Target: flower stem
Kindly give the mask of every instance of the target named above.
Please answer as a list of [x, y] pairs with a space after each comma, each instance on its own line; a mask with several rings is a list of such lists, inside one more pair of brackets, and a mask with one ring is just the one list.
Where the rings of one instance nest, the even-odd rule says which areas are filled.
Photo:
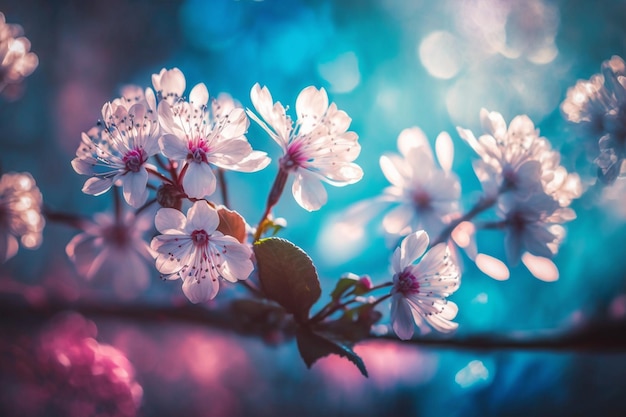
[[342, 303], [338, 303], [334, 300], [325, 306], [316, 314], [308, 320], [311, 323], [316, 323], [321, 321], [333, 314], [337, 311], [342, 309], [355, 302], [358, 302], [356, 297]]
[[388, 287], [393, 286], [393, 282], [389, 281], [382, 284], [380, 284], [371, 288], [370, 288], [368, 292], [371, 292], [379, 289]]
[[280, 198], [284, 189], [286, 182], [288, 178], [288, 172], [281, 167], [280, 167], [272, 187], [269, 194], [265, 210], [262, 217], [257, 226], [256, 231], [254, 235], [254, 241], [258, 241], [260, 238], [264, 228], [264, 226], [271, 212], [272, 208], [276, 205]]
[[146, 168], [147, 172], [155, 176], [164, 182], [170, 184], [174, 184], [173, 180], [169, 179], [159, 172], [153, 169], [149, 168]]
[[137, 209], [135, 213], [135, 216], [137, 216], [143, 211], [148, 208], [153, 204], [157, 202], [157, 198], [153, 198], [145, 203], [145, 204]]
[[438, 244], [447, 241], [455, 228], [460, 224], [465, 221], [469, 221], [477, 215], [486, 210], [490, 208], [495, 204], [497, 200], [497, 196], [485, 196], [484, 194], [472, 209], [462, 216], [454, 220], [446, 226], [446, 227], [439, 235], [431, 244], [431, 248]]
[[245, 287], [255, 296], [261, 298], [265, 298], [265, 296], [261, 290], [247, 280], [241, 280], [237, 282], [239, 282]]
[[114, 210], [116, 223], [121, 223], [122, 211], [122, 204], [120, 194], [119, 187], [113, 187], [113, 188]]
[[88, 220], [80, 216], [72, 213], [66, 213], [54, 211], [44, 206], [42, 209], [42, 213], [45, 217], [47, 221], [66, 225], [82, 230], [83, 231]]
[[222, 202], [224, 206], [229, 207], [230, 207], [229, 202], [227, 184], [226, 182], [224, 169], [218, 167], [217, 172], [217, 177], [220, 184], [220, 188], [222, 197]]

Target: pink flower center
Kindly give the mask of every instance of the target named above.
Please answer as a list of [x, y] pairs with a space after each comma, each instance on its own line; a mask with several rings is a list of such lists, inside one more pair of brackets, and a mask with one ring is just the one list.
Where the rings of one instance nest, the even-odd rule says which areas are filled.
[[206, 231], [202, 230], [194, 230], [191, 234], [191, 239], [195, 246], [199, 247], [203, 247], [207, 245], [208, 245], [209, 240], [209, 236]]
[[430, 207], [431, 202], [431, 198], [429, 193], [423, 190], [417, 190], [413, 195], [413, 202], [417, 208], [422, 209], [426, 209]]
[[147, 156], [144, 150], [140, 148], [136, 148], [131, 150], [124, 155], [123, 160], [126, 170], [132, 172], [138, 172], [141, 168], [141, 167], [147, 159]]
[[411, 294], [415, 294], [419, 293], [420, 286], [417, 278], [409, 271], [405, 270], [399, 275], [397, 284], [396, 285], [396, 290], [404, 295]]
[[514, 169], [509, 164], [503, 167], [502, 175], [503, 177], [502, 187], [501, 185], [502, 191], [512, 190], [517, 188], [517, 180], [518, 182], [517, 174]]
[[306, 155], [303, 149], [302, 142], [300, 141], [296, 141], [289, 146], [286, 153], [280, 160], [280, 164], [282, 168], [288, 171], [292, 171], [297, 169], [298, 167], [303, 166], [305, 162], [307, 162], [309, 158]]
[[103, 235], [105, 240], [114, 246], [120, 248], [126, 247], [128, 243], [130, 243], [132, 239], [126, 226], [122, 224], [116, 223], [103, 230]]
[[191, 162], [200, 163], [208, 163], [207, 153], [209, 152], [209, 148], [207, 144], [204, 140], [200, 139], [194, 144], [192, 140], [189, 143], [189, 151], [187, 156], [187, 160]]

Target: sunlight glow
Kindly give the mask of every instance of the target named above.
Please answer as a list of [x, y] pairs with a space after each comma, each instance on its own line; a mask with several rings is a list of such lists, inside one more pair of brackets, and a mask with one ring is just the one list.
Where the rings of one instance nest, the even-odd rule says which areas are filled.
[[455, 382], [463, 388], [468, 388], [478, 383], [488, 381], [490, 375], [489, 371], [485, 366], [483, 362], [479, 360], [473, 360], [465, 367], [458, 372], [455, 377]]
[[319, 63], [317, 67], [319, 75], [331, 84], [330, 91], [338, 93], [348, 93], [358, 86], [361, 80], [361, 76], [358, 65], [358, 58], [354, 52], [350, 51], [339, 55], [333, 60], [329, 62]]
[[419, 57], [422, 64], [431, 75], [437, 78], [446, 79], [450, 79], [457, 75], [461, 67], [461, 58], [457, 40], [455, 36], [449, 32], [445, 31], [434, 31], [424, 38], [420, 44], [418, 50]]
[[365, 247], [364, 231], [363, 227], [358, 224], [347, 221], [337, 221], [332, 219], [324, 225], [320, 233], [318, 240], [318, 246], [322, 254], [326, 261], [332, 264], [340, 264], [357, 255]]

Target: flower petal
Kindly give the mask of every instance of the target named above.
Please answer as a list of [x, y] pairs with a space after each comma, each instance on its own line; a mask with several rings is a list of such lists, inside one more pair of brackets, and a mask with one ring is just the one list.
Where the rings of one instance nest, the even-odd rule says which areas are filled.
[[93, 177], [88, 179], [84, 184], [82, 190], [84, 193], [96, 196], [100, 195], [104, 193], [110, 189], [116, 177], [108, 178]]
[[239, 243], [236, 239], [230, 236], [212, 236], [211, 239], [214, 245], [222, 249], [222, 257], [224, 261], [223, 265], [220, 271], [222, 277], [230, 282], [234, 282], [247, 279], [254, 269], [254, 266], [251, 259], [252, 251], [247, 245]]
[[322, 207], [327, 201], [327, 193], [321, 181], [311, 174], [301, 172], [296, 175], [292, 188], [292, 190], [294, 197], [300, 206], [309, 211], [315, 211]]
[[191, 302], [195, 304], [213, 299], [219, 291], [219, 280], [205, 279], [197, 280], [190, 278], [184, 280], [182, 288], [183, 292]]
[[407, 185], [407, 179], [411, 177], [411, 167], [405, 163], [405, 159], [401, 158], [397, 155], [391, 154], [385, 154], [380, 157], [380, 167], [384, 175], [390, 183], [398, 187], [403, 188]]
[[186, 224], [187, 220], [183, 214], [178, 210], [171, 208], [162, 208], [157, 211], [155, 218], [155, 226], [158, 231], [163, 234], [168, 234], [174, 232], [181, 232], [184, 228]]
[[415, 213], [414, 208], [407, 204], [401, 204], [390, 211], [384, 216], [383, 221], [383, 227], [386, 232], [392, 234], [398, 234], [402, 232], [410, 223]]
[[398, 148], [404, 157], [408, 156], [411, 151], [417, 149], [424, 149], [425, 152], [428, 152], [432, 160], [432, 151], [424, 133], [419, 127], [413, 127], [402, 130], [398, 137], [397, 142]]
[[137, 208], [144, 204], [147, 198], [148, 194], [147, 186], [148, 174], [145, 169], [141, 169], [137, 172], [129, 172], [122, 176], [123, 192], [124, 198], [128, 204], [135, 208]]
[[159, 140], [159, 145], [163, 154], [167, 157], [171, 159], [178, 160], [185, 160], [189, 151], [187, 145], [187, 140], [182, 140], [178, 137], [172, 134], [164, 134]]
[[392, 327], [397, 336], [402, 340], [410, 340], [414, 333], [414, 320], [409, 305], [401, 294], [396, 293], [392, 296], [391, 313]]
[[183, 187], [186, 194], [192, 198], [203, 198], [206, 196], [213, 194], [216, 188], [216, 178], [210, 166], [206, 163], [197, 163], [193, 162], [189, 164], [186, 174], [183, 179]]
[[268, 166], [272, 159], [268, 157], [266, 152], [257, 151], [253, 151], [241, 160], [236, 164], [230, 166], [229, 169], [236, 171], [243, 172], [256, 172]]
[[504, 119], [500, 113], [496, 112], [490, 112], [483, 108], [480, 111], [480, 119], [483, 131], [497, 138], [503, 138], [506, 134], [507, 130], [506, 123]]
[[451, 170], [454, 158], [454, 146], [452, 140], [450, 136], [447, 132], [441, 132], [436, 139], [435, 148], [436, 153], [439, 164], [445, 172], [450, 172]]
[[400, 269], [403, 270], [414, 262], [423, 255], [427, 248], [429, 243], [429, 236], [425, 231], [421, 230], [410, 234], [404, 238], [400, 246], [401, 250]]
[[226, 120], [225, 124], [220, 133], [222, 137], [227, 138], [236, 138], [240, 137], [246, 133], [248, 129], [250, 123], [245, 111], [241, 108], [237, 107], [230, 111], [225, 119]]
[[316, 125], [319, 124], [328, 108], [328, 98], [324, 88], [318, 89], [313, 86], [310, 86], [303, 89], [298, 96], [296, 102], [296, 111], [300, 128], [300, 132], [304, 134], [311, 132]]
[[203, 230], [210, 234], [216, 230], [219, 224], [219, 217], [216, 210], [211, 207], [206, 201], [202, 200], [194, 203], [187, 213], [187, 218], [188, 222], [186, 228], [189, 233], [195, 230]]
[[195, 85], [191, 91], [189, 95], [189, 102], [195, 106], [199, 107], [206, 106], [208, 102], [209, 97], [209, 93], [207, 88], [204, 83], [200, 83]]

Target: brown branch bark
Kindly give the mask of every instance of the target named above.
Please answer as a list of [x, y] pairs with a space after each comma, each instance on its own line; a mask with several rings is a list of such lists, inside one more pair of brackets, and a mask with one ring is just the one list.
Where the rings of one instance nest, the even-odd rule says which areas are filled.
[[[191, 304], [180, 307], [136, 305], [113, 305], [90, 302], [70, 303], [52, 300], [40, 306], [35, 306], [3, 297], [0, 307], [0, 325], [15, 324], [26, 321], [44, 321], [59, 313], [67, 311], [74, 311], [93, 319], [110, 319], [124, 322], [185, 324], [198, 325], [249, 336], [260, 336], [273, 325], [266, 323], [254, 323], [249, 315], [245, 317], [233, 312], [232, 306], [218, 309], [211, 309]], [[448, 349], [478, 351], [500, 351], [505, 350], [604, 353], [626, 353], [626, 320], [609, 322], [593, 323], [567, 333], [563, 332], [539, 335], [530, 333], [524, 337], [505, 335], [482, 334], [466, 336], [454, 336], [446, 338], [430, 338], [422, 337], [400, 342], [394, 335], [379, 336], [371, 334], [366, 340], [383, 340], [409, 344], [416, 346]], [[282, 330], [289, 336], [293, 335], [293, 326], [282, 326]]]

